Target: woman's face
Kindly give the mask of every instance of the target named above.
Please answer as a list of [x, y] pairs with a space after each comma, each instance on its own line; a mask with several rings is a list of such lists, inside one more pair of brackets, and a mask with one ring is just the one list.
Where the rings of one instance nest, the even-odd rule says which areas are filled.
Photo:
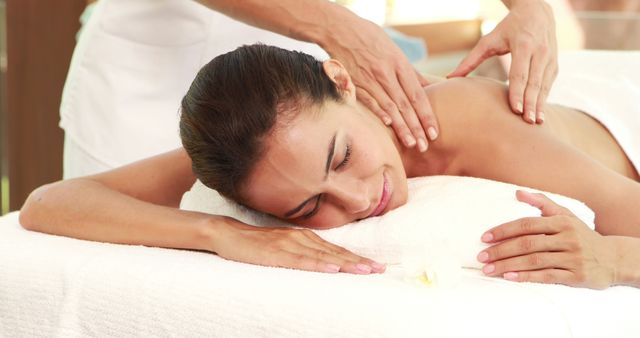
[[383, 214], [405, 203], [407, 199], [407, 186], [405, 170], [392, 132], [365, 108], [356, 103], [355, 94], [342, 103], [328, 102], [321, 108], [315, 107], [300, 111], [294, 119], [285, 126], [278, 128], [267, 138], [265, 155], [257, 164], [243, 191], [247, 205], [293, 223], [314, 228], [327, 228], [339, 226], [353, 221]]

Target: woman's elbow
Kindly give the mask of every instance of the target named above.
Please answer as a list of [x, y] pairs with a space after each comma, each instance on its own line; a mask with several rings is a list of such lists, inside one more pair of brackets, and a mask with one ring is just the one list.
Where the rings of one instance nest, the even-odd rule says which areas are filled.
[[19, 213], [19, 223], [24, 229], [34, 231], [39, 231], [40, 220], [39, 219], [39, 215], [43, 214], [43, 210], [46, 209], [45, 202], [45, 197], [49, 189], [54, 184], [47, 184], [37, 188], [29, 194]]

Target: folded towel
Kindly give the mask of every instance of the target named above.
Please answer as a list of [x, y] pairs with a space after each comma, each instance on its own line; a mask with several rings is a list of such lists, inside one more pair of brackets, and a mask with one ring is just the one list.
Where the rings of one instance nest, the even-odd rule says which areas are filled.
[[[366, 219], [328, 230], [314, 230], [318, 235], [334, 244], [342, 246], [357, 254], [388, 264], [402, 264], [409, 275], [425, 273], [433, 279], [437, 278], [451, 282], [456, 281], [459, 268], [463, 267], [480, 269], [482, 265], [477, 261], [476, 256], [487, 245], [480, 241], [481, 235], [490, 228], [523, 217], [540, 216], [540, 210], [516, 200], [515, 191], [523, 188], [510, 184], [472, 177], [434, 176], [409, 179], [409, 198], [406, 204], [381, 216]], [[217, 192], [208, 188], [198, 181], [183, 197], [180, 208], [229, 216], [253, 225], [270, 226], [289, 225], [280, 220], [248, 209], [222, 198]], [[594, 213], [581, 202], [560, 195], [545, 193], [550, 198], [571, 210], [590, 227], [594, 229]]]

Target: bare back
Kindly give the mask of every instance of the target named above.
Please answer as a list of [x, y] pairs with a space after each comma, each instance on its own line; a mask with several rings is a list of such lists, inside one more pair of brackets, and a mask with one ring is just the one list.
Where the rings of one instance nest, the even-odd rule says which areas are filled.
[[596, 212], [596, 226], [601, 233], [638, 236], [640, 232], [640, 212], [634, 202], [640, 199], [640, 185], [637, 181], [638, 174], [621, 148], [605, 127], [582, 112], [559, 106], [548, 106], [545, 114], [547, 118], [544, 124], [533, 126], [522, 121], [521, 116], [512, 113], [508, 103], [506, 86], [493, 80], [475, 78], [450, 79], [427, 87], [426, 92], [440, 123], [441, 135], [424, 158], [425, 166], [421, 172], [412, 172], [410, 176], [441, 174], [480, 177], [562, 194], [583, 201]]

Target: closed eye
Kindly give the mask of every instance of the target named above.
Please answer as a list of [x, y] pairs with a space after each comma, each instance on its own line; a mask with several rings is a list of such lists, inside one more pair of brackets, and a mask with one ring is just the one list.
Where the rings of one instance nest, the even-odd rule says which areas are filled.
[[316, 215], [320, 207], [321, 198], [323, 195], [321, 194], [317, 196], [315, 200], [316, 202], [314, 208], [310, 211], [301, 216], [302, 218], [306, 220]]
[[347, 165], [351, 157], [351, 148], [350, 144], [347, 144], [345, 154], [345, 156], [342, 162], [336, 166], [335, 170], [337, 170]]

